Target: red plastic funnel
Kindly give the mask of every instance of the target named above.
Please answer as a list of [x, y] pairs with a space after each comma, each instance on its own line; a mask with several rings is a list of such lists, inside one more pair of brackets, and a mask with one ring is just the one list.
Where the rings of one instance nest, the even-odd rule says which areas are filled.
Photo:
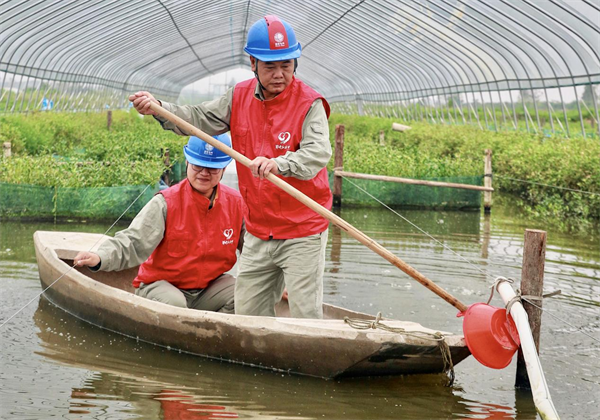
[[485, 366], [496, 369], [505, 368], [510, 362], [514, 354], [521, 345], [514, 321], [504, 308], [498, 308], [482, 303], [476, 303], [468, 307], [466, 313], [460, 312], [458, 316], [464, 316], [463, 331], [468, 348], [476, 359]]

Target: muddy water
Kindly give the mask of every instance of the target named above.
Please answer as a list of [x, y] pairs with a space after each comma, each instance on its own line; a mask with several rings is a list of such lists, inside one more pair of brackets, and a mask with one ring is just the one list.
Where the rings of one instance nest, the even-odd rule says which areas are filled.
[[[35, 230], [57, 230], [103, 232], [109, 224], [71, 223], [60, 224], [0, 222], [0, 320], [5, 320], [30, 301], [34, 301], [1, 329], [0, 419], [134, 419], [211, 419], [236, 418], [287, 419], [538, 419], [529, 395], [514, 390], [515, 362], [503, 370], [488, 370], [471, 357], [457, 366], [454, 386], [445, 388], [445, 377], [438, 375], [352, 379], [329, 381], [281, 374], [197, 358], [144, 344], [89, 326], [38, 298], [40, 287], [32, 240]], [[519, 278], [522, 260], [523, 229], [545, 227], [513, 216], [507, 209], [495, 208], [491, 218], [475, 213], [423, 211], [402, 211], [403, 215], [438, 239], [445, 247], [427, 237], [387, 210], [344, 209], [340, 215], [467, 304], [488, 300], [490, 284], [497, 275]], [[541, 359], [554, 402], [563, 419], [596, 419], [600, 402], [600, 344], [576, 328], [600, 340], [600, 238], [596, 230], [579, 235], [563, 234], [548, 229], [545, 291], [561, 289], [563, 294], [545, 301], [541, 343]], [[334, 228], [330, 229], [325, 280], [325, 301], [357, 310], [417, 322], [431, 328], [459, 332], [462, 326], [455, 309], [351, 238]], [[492, 301], [501, 306], [499, 296]], [[571, 326], [553, 317], [566, 320]]]

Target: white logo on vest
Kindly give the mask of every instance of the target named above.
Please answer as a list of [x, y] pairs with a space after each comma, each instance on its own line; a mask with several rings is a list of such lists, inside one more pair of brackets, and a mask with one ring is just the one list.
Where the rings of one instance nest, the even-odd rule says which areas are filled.
[[233, 242], [232, 238], [234, 231], [233, 229], [225, 229], [223, 232], [223, 233], [227, 240], [222, 241], [222, 244], [225, 245], [232, 244]]
[[282, 143], [275, 146], [276, 149], [290, 149], [290, 145], [285, 146], [285, 145], [291, 138], [291, 134], [288, 132], [282, 132], [278, 135], [278, 139]]

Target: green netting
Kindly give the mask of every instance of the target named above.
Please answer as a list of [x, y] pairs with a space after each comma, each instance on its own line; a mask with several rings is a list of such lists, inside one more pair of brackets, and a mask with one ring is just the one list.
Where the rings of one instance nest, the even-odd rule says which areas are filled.
[[172, 183], [176, 183], [182, 180], [187, 176], [186, 173], [186, 169], [185, 160], [181, 161], [183, 162], [178, 161], [174, 162], [171, 167], [171, 179]]
[[23, 218], [42, 219], [58, 217], [65, 218], [117, 219], [136, 198], [145, 190], [145, 191], [122, 218], [128, 220], [133, 218], [158, 190], [158, 186], [131, 186], [80, 188], [46, 187], [28, 185], [0, 183], [0, 218]]
[[[391, 182], [357, 179], [343, 179], [342, 186], [342, 205], [357, 206], [379, 206], [380, 204], [353, 184], [359, 186], [384, 203], [392, 207], [451, 209], [479, 209], [481, 204], [481, 191], [458, 189], [454, 188], [404, 184]], [[426, 180], [476, 185], [483, 186], [483, 176], [465, 176], [463, 177], [450, 177], [426, 178]], [[330, 172], [330, 184], [333, 189], [333, 174]]]
[[24, 217], [40, 215], [53, 215], [54, 209], [54, 202], [55, 188], [29, 185], [13, 184], [0, 183], [0, 216], [5, 217]]
[[[132, 186], [81, 188], [46, 187], [30, 185], [0, 183], [0, 218], [25, 218], [40, 219], [60, 217], [65, 218], [117, 219], [147, 186]], [[343, 179], [342, 205], [359, 206], [379, 206], [377, 202], [351, 183], [355, 183], [386, 204], [396, 207], [459, 209], [476, 209], [480, 208], [481, 192], [451, 188], [420, 186], [378, 181], [355, 179], [349, 180]], [[158, 185], [148, 188], [122, 218], [129, 220], [133, 218], [158, 190]], [[468, 177], [429, 178], [429, 180], [468, 184], [475, 185], [482, 185], [483, 176]], [[177, 179], [181, 179], [185, 167], [177, 163], [172, 175]], [[333, 174], [330, 174], [330, 183], [333, 184]]]

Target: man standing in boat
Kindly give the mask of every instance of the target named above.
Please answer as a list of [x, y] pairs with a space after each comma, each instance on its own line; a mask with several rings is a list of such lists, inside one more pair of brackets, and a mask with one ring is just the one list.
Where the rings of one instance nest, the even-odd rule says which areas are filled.
[[253, 161], [249, 168], [237, 163], [237, 169], [241, 193], [247, 206], [245, 217], [247, 231], [235, 293], [236, 314], [274, 316], [274, 308], [286, 286], [288, 292], [291, 316], [303, 318], [322, 318], [323, 274], [328, 228], [328, 221], [296, 200], [264, 178], [271, 173], [278, 176], [326, 208], [331, 208], [332, 200], [326, 167], [331, 155], [328, 126], [329, 106], [324, 97], [294, 77], [301, 48], [290, 25], [276, 16], [269, 15], [258, 21], [249, 29], [245, 50], [250, 56], [250, 64], [256, 78], [239, 83], [220, 98], [195, 106], [181, 106], [157, 101], [148, 91], [137, 92], [129, 98], [140, 114], [155, 115], [164, 128], [184, 135], [175, 125], [158, 117], [149, 107], [154, 102], [211, 135], [231, 131], [233, 148]]
[[[102, 243], [97, 252], [80, 252], [73, 261], [79, 266], [89, 266], [92, 270], [117, 271], [140, 265], [138, 274], [133, 283], [136, 295], [179, 307], [228, 313], [234, 313], [234, 298], [235, 278], [226, 272], [233, 267], [237, 259], [236, 251], [242, 250], [244, 227], [243, 223], [244, 205], [240, 193], [220, 183], [226, 166], [233, 160], [227, 155], [196, 137], [191, 137], [183, 152], [187, 161], [187, 178], [176, 185], [156, 194], [134, 219], [129, 227]], [[231, 142], [227, 133], [214, 137], [231, 147]]]

